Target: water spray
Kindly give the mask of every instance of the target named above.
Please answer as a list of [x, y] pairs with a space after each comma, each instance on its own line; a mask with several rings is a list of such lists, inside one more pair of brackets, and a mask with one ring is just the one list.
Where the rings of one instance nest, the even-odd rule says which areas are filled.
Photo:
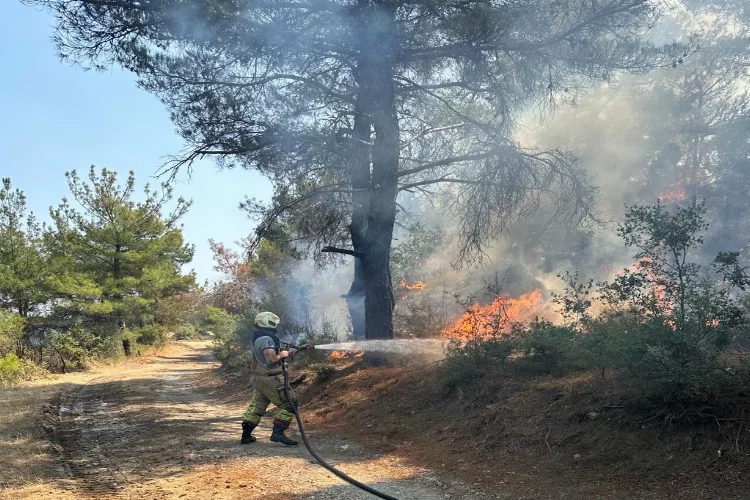
[[442, 353], [448, 342], [447, 340], [437, 339], [394, 339], [390, 340], [371, 340], [324, 344], [314, 346], [316, 350], [339, 351], [371, 351], [392, 353], [411, 352], [417, 351], [428, 352], [432, 351]]

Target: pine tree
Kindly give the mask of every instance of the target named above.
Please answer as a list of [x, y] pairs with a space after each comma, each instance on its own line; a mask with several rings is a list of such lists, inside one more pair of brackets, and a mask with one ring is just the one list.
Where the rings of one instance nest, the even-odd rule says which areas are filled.
[[51, 287], [50, 282], [51, 278], [42, 240], [42, 228], [32, 213], [28, 212], [27, 199], [20, 189], [13, 190], [10, 178], [3, 178], [0, 193], [0, 307], [26, 317], [32, 314], [41, 306], [50, 300]]
[[142, 201], [134, 202], [135, 180], [132, 171], [123, 187], [118, 184], [116, 173], [103, 168], [99, 177], [92, 166], [86, 183], [73, 171], [66, 174], [71, 194], [81, 208], [74, 208], [65, 198], [59, 207], [49, 210], [55, 226], [48, 236], [56, 260], [66, 272], [60, 282], [68, 285], [67, 299], [57, 309], [57, 316], [69, 322], [80, 321], [101, 336], [122, 335], [126, 353], [129, 347], [128, 331], [148, 326], [154, 322], [159, 300], [192, 289], [195, 284], [194, 274], [182, 275], [181, 267], [192, 260], [193, 247], [184, 243], [181, 230], [177, 224], [192, 203], [179, 197], [171, 211], [164, 213], [173, 196], [172, 188], [164, 183], [159, 190], [153, 190], [146, 184]]

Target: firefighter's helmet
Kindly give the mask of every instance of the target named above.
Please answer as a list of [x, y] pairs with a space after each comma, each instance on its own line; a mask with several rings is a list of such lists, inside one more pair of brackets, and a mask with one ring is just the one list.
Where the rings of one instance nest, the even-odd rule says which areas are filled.
[[276, 329], [280, 322], [280, 318], [275, 314], [271, 312], [262, 312], [257, 314], [255, 318], [255, 325], [259, 327], [265, 328]]

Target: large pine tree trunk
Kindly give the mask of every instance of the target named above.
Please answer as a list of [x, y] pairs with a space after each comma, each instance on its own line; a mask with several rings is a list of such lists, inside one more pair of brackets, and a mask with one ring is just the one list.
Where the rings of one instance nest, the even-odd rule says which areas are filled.
[[[352, 197], [353, 206], [350, 230], [351, 238], [354, 251], [364, 255], [366, 248], [367, 226], [370, 201], [370, 159], [368, 147], [371, 134], [371, 119], [362, 112], [355, 114], [353, 139], [352, 144], [352, 159], [350, 175], [353, 192]], [[350, 289], [346, 297], [348, 309], [352, 322], [352, 331], [354, 339], [359, 340], [366, 338], [365, 293], [365, 284], [362, 258], [355, 258], [354, 278]], [[360, 87], [358, 102], [365, 101]]]
[[395, 100], [393, 84], [393, 61], [395, 52], [395, 12], [392, 6], [376, 2], [364, 3], [360, 12], [362, 48], [356, 77], [360, 87], [361, 105], [366, 115], [371, 119], [374, 138], [372, 145], [372, 173], [370, 179], [366, 240], [362, 266], [365, 289], [366, 339], [393, 339], [392, 319], [394, 304], [390, 273], [390, 251], [396, 212], [396, 198], [398, 186], [399, 126], [395, 108]]

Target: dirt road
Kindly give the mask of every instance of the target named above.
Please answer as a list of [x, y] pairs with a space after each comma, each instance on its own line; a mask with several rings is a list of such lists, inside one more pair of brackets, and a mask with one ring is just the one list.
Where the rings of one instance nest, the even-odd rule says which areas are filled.
[[[50, 432], [59, 455], [59, 478], [15, 492], [15, 498], [232, 499], [236, 498], [363, 499], [376, 498], [344, 483], [311, 460], [304, 447], [290, 448], [268, 441], [270, 419], [268, 415], [255, 433], [259, 441], [250, 445], [239, 445], [240, 418], [250, 391], [240, 399], [228, 395], [215, 373], [216, 363], [205, 343], [179, 343], [147, 363], [103, 375], [59, 396], [49, 409]], [[316, 435], [315, 429], [308, 429], [311, 439], [319, 453], [347, 473], [400, 499], [456, 499], [505, 498], [478, 492], [475, 488], [437, 475], [432, 471], [402, 464], [397, 456], [378, 456], [343, 438]]]

